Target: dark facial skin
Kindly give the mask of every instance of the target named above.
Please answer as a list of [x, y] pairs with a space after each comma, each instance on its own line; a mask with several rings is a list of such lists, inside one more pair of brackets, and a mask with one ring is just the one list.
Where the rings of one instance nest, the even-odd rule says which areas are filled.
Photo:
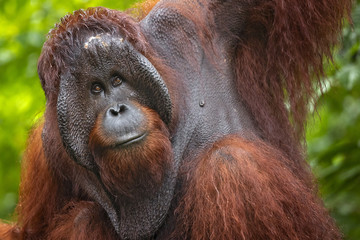
[[[92, 81], [90, 89], [90, 93], [89, 103], [94, 109], [96, 115], [102, 115], [102, 124], [103, 133], [109, 141], [110, 145], [107, 147], [119, 147], [134, 143], [144, 139], [147, 133], [146, 128], [146, 119], [143, 112], [131, 102], [134, 101], [139, 102], [135, 97], [137, 92], [117, 74], [115, 74], [108, 79], [101, 79]], [[103, 72], [99, 74], [106, 75]], [[106, 68], [105, 71], [109, 71]]]
[[[98, 115], [104, 115], [104, 129], [109, 135], [116, 134], [118, 139], [113, 144], [120, 144], [125, 141], [141, 136], [146, 133], [140, 130], [144, 118], [132, 102], [138, 102], [157, 111], [165, 123], [169, 123], [171, 116], [171, 101], [164, 82], [151, 64], [120, 37], [115, 37], [108, 34], [93, 34], [84, 39], [80, 48], [76, 49], [76, 61], [69, 63], [69, 71], [61, 75], [60, 90], [58, 101], [58, 115], [60, 130], [65, 143], [69, 148], [70, 154], [82, 165], [93, 170], [95, 166], [87, 149], [88, 137]], [[119, 123], [122, 128], [115, 126]], [[121, 119], [114, 116], [122, 116]], [[156, 91], [156, 96], [152, 95]]]
[[90, 89], [89, 104], [93, 107], [96, 117], [100, 115], [102, 131], [110, 143], [107, 147], [123, 147], [127, 145], [135, 143], [144, 139], [147, 135], [146, 124], [146, 117], [139, 107], [137, 107], [133, 102], [144, 102], [144, 100], [140, 101], [141, 98], [129, 83], [122, 78], [119, 73], [115, 73], [107, 78], [101, 78], [101, 76], [105, 76], [112, 71], [104, 67], [93, 73], [94, 74], [87, 77], [90, 79], [94, 79], [89, 81]]

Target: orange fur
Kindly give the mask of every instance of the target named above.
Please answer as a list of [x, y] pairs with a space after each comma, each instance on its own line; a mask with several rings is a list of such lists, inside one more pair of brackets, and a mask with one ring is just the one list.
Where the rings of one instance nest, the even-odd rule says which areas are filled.
[[177, 222], [175, 231], [173, 235], [175, 239], [245, 239], [249, 240], [268, 239], [285, 239], [312, 240], [337, 239], [341, 238], [333, 221], [312, 189], [308, 188], [304, 182], [297, 178], [286, 165], [290, 160], [278, 151], [261, 141], [253, 142], [234, 136], [229, 136], [217, 142], [200, 156], [195, 167], [191, 162], [190, 170], [185, 177], [186, 184], [184, 194], [176, 211]]
[[12, 224], [8, 224], [0, 222], [0, 239], [3, 240], [20, 240], [19, 233], [20, 230], [16, 225]]
[[117, 235], [115, 234], [107, 215], [101, 207], [93, 201], [89, 201], [87, 195], [78, 187], [77, 176], [86, 175], [86, 170], [73, 162], [68, 156], [62, 146], [61, 142], [56, 143], [60, 150], [56, 154], [59, 165], [57, 169], [51, 169], [48, 159], [45, 158], [42, 144], [41, 135], [44, 125], [40, 124], [33, 131], [29, 139], [29, 144], [24, 158], [19, 201], [17, 208], [18, 219], [16, 224], [0, 224], [0, 239], [9, 240], [32, 239], [36, 240], [41, 239], [67, 239], [88, 240], [90, 235], [96, 239], [117, 239]]
[[22, 175], [20, 187], [20, 192], [19, 203], [17, 207], [17, 210], [19, 217], [18, 221], [25, 231], [20, 231], [24, 238], [28, 234], [25, 232], [34, 233], [43, 233], [44, 229], [51, 218], [58, 205], [57, 191], [59, 187], [57, 182], [50, 173], [48, 168], [48, 164], [43, 152], [41, 136], [43, 126], [42, 124], [35, 128], [29, 140], [29, 144], [27, 148], [22, 167]]
[[61, 240], [75, 240], [102, 239], [107, 240], [118, 239], [117, 235], [113, 228], [109, 228], [110, 221], [109, 223], [108, 218], [105, 211], [97, 204], [91, 201], [82, 201], [78, 202], [71, 202], [64, 207], [63, 213], [56, 216], [51, 222], [50, 227], [49, 225], [50, 232], [46, 239]]
[[[47, 162], [42, 147], [41, 133], [43, 128], [43, 123], [34, 129], [28, 141], [29, 143], [24, 158], [22, 166], [22, 175], [20, 187], [20, 192], [19, 203], [17, 207], [18, 216], [18, 225], [12, 227], [12, 239], [26, 239], [27, 234], [44, 234], [44, 230], [46, 227], [58, 205], [57, 193], [58, 185], [50, 173], [48, 167]], [[4, 235], [0, 234], [0, 240]]]
[[282, 149], [292, 160], [301, 165], [303, 159], [301, 143], [304, 139], [304, 127], [307, 116], [308, 106], [314, 99], [316, 90], [321, 88], [321, 78], [324, 74], [324, 59], [332, 59], [332, 47], [337, 43], [345, 17], [350, 16], [351, 0], [342, 1], [336, 0], [318, 0], [314, 1], [306, 0], [270, 0], [268, 1], [260, 1], [258, 6], [249, 8], [249, 15], [245, 28], [241, 33], [240, 40], [234, 54], [235, 59], [234, 68], [236, 72], [237, 86], [240, 95], [246, 103], [266, 139], [277, 148]]

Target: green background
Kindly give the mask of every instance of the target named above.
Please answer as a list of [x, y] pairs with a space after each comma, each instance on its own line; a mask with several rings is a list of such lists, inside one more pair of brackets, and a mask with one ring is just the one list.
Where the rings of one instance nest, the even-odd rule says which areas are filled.
[[[127, 9], [133, 4], [134, 0], [120, 1], [107, 0], [89, 1], [83, 0], [65, 1], [53, 0], [49, 1], [33, 0], [0, 0], [0, 218], [10, 220], [17, 200], [20, 175], [20, 164], [27, 137], [32, 125], [41, 117], [44, 110], [45, 100], [37, 74], [37, 62], [46, 34], [62, 16], [77, 9], [95, 6], [103, 6], [116, 9]], [[328, 76], [324, 90], [324, 95], [318, 98], [316, 111], [310, 116], [307, 128], [308, 156], [309, 162], [319, 181], [321, 195], [345, 234], [345, 239], [360, 240], [360, 0], [358, 0], [353, 9], [353, 27], [347, 26], [343, 32], [343, 45], [336, 49], [335, 60], [334, 64], [328, 66]]]

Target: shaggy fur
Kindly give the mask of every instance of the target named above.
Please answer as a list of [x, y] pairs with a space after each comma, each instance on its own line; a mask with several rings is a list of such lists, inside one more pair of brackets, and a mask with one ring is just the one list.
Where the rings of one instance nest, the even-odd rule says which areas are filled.
[[260, 141], [250, 141], [234, 136], [229, 136], [217, 142], [203, 153], [193, 166], [187, 166], [190, 171], [186, 171], [186, 185], [184, 189], [184, 194], [176, 211], [176, 228], [173, 234], [174, 238], [179, 239], [241, 239], [245, 240], [272, 239], [297, 239], [301, 240], [324, 239], [340, 239], [340, 235], [333, 221], [325, 209], [309, 187], [295, 175], [286, 165], [291, 161], [275, 149]]
[[[194, 23], [204, 49], [209, 56], [217, 54], [213, 39], [217, 38], [218, 29], [228, 33], [226, 40], [231, 48], [231, 61], [236, 87], [240, 97], [260, 131], [260, 139], [255, 137], [250, 140], [235, 135], [227, 136], [208, 146], [181, 168], [176, 194], [165, 222], [151, 238], [162, 239], [340, 239], [341, 235], [316, 194], [316, 187], [303, 156], [302, 143], [308, 104], [313, 99], [315, 88], [321, 86], [320, 77], [324, 74], [323, 59], [331, 59], [331, 48], [336, 43], [345, 16], [349, 14], [351, 0], [254, 0], [200, 1], [164, 2], [163, 6], [171, 7]], [[72, 48], [78, 44], [83, 31], [88, 28], [113, 33], [119, 33], [152, 63], [167, 82], [175, 111], [184, 105], [177, 100], [182, 91], [177, 85], [177, 79], [171, 68], [161, 61], [156, 54], [156, 49], [151, 49], [136, 20], [126, 14], [102, 8], [77, 11], [63, 18], [49, 34], [39, 61], [40, 80], [47, 98], [45, 117], [46, 124], [40, 124], [34, 128], [29, 141], [23, 164], [17, 223], [13, 225], [0, 224], [0, 239], [119, 239], [104, 209], [90, 197], [80, 186], [89, 173], [70, 158], [63, 146], [57, 122], [57, 105], [60, 77], [66, 66], [66, 61], [73, 56]], [[108, 140], [97, 122], [90, 135], [90, 147], [100, 170], [99, 175], [107, 191], [121, 193], [131, 199], [141, 196], [142, 192], [133, 190], [134, 185], [147, 192], [155, 189], [163, 178], [163, 173], [172, 159], [170, 142], [173, 130], [181, 119], [172, 119], [170, 126], [165, 126], [156, 113], [144, 108], [155, 134], [149, 137], [148, 145], [137, 145], [142, 151], [129, 150], [125, 152], [118, 152], [104, 148]], [[223, 18], [230, 8], [232, 12], [227, 16], [241, 16], [246, 23], [242, 29], [232, 29]], [[135, 13], [139, 19], [143, 18], [157, 2], [149, 1], [142, 5], [144, 9]], [[42, 142], [41, 133], [46, 131], [48, 142]], [[141, 175], [145, 168], [147, 174]]]

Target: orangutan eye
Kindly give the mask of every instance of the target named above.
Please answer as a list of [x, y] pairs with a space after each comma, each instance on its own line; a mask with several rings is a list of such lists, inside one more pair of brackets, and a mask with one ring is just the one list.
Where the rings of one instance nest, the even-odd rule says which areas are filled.
[[100, 86], [102, 85], [98, 83], [94, 83], [91, 88], [91, 92], [94, 94], [98, 94], [102, 92], [104, 90], [102, 86]]
[[114, 87], [116, 87], [122, 84], [123, 80], [118, 76], [115, 76], [112, 81], [113, 88]]

